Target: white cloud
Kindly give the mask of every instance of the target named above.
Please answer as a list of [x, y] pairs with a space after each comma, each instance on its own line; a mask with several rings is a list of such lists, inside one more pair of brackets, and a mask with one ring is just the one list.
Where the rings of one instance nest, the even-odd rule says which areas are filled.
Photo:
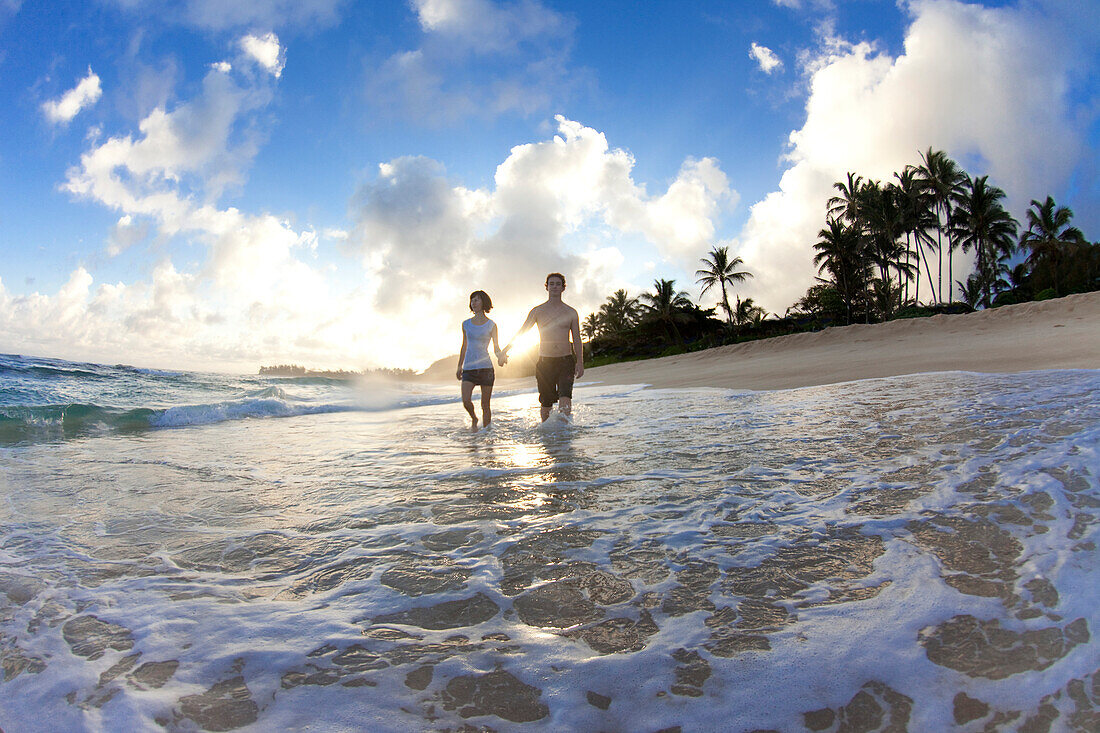
[[333, 316], [345, 307], [329, 284], [297, 255], [311, 256], [318, 240], [314, 231], [296, 231], [288, 222], [267, 214], [245, 214], [234, 208], [220, 208], [213, 204], [227, 182], [239, 180], [256, 149], [254, 140], [237, 141], [241, 120], [271, 97], [263, 87], [240, 87], [224, 71], [215, 68], [206, 75], [200, 95], [170, 110], [158, 107], [139, 124], [139, 135], [113, 137], [92, 147], [68, 173], [64, 189], [119, 211], [122, 215], [109, 234], [107, 253], [113, 256], [145, 239], [152, 223], [161, 238], [174, 237], [205, 248], [205, 259], [195, 271], [179, 271], [168, 258], [161, 262], [144, 282], [93, 285], [92, 276], [80, 267], [57, 295], [0, 299], [0, 335], [8, 342], [41, 344], [104, 359], [137, 353], [162, 363], [170, 356], [194, 366], [242, 366], [269, 358], [284, 357], [303, 341], [302, 334], [339, 335], [341, 326]]
[[219, 31], [259, 27], [296, 29], [331, 25], [339, 19], [338, 10], [347, 0], [249, 0], [245, 2], [236, 2], [229, 0], [114, 0], [116, 4], [128, 10], [139, 11], [145, 14], [156, 14], [180, 23], [200, 28]]
[[692, 268], [713, 241], [714, 218], [737, 197], [715, 160], [686, 161], [665, 192], [652, 196], [632, 180], [633, 158], [627, 151], [610, 148], [604, 134], [558, 115], [558, 134], [549, 140], [516, 146], [497, 169], [492, 190], [471, 190], [448, 181], [441, 164], [425, 158], [401, 158], [381, 166], [378, 179], [363, 186], [352, 202], [358, 223], [349, 240], [369, 270], [378, 274], [378, 307], [385, 312], [417, 314], [417, 327], [439, 332], [421, 358], [441, 355], [437, 344], [457, 322], [455, 306], [475, 287], [489, 291], [505, 321], [498, 321], [505, 332], [517, 326], [530, 307], [542, 297], [541, 285], [547, 271], [565, 271], [569, 280], [568, 300], [583, 311], [595, 308], [607, 296], [609, 284], [623, 285], [617, 273], [625, 259], [620, 249], [608, 242], [628, 233], [641, 234], [668, 258]]
[[259, 36], [248, 34], [240, 39], [239, 44], [246, 55], [257, 63], [276, 78], [280, 77], [285, 65], [285, 48], [281, 47], [277, 35], [272, 32]]
[[367, 96], [381, 113], [404, 115], [422, 124], [441, 125], [472, 116], [489, 117], [509, 113], [528, 115], [548, 109], [554, 101], [567, 95], [582, 81], [584, 74], [568, 67], [574, 22], [534, 0], [508, 4], [497, 3], [490, 0], [413, 0], [412, 4], [424, 34], [420, 47], [394, 54], [367, 77]]
[[256, 141], [247, 137], [235, 144], [232, 135], [237, 117], [264, 102], [270, 96], [264, 92], [238, 87], [230, 77], [216, 69], [205, 76], [201, 95], [169, 112], [163, 108], [154, 109], [138, 126], [142, 137], [114, 137], [81, 156], [81, 165], [69, 170], [64, 188], [74, 194], [91, 197], [109, 206], [128, 213], [156, 215], [162, 219], [162, 226], [167, 226], [182, 215], [177, 194], [179, 185], [186, 176], [206, 198], [216, 198], [226, 186], [242, 181], [243, 169], [256, 153]]
[[486, 0], [413, 0], [412, 4], [416, 11], [422, 28], [426, 31], [437, 34], [478, 53], [497, 52], [513, 49], [524, 40], [558, 37], [571, 32], [572, 24], [566, 17], [533, 0], [505, 5]]
[[42, 104], [42, 109], [48, 121], [55, 124], [66, 124], [84, 109], [91, 107], [98, 101], [102, 94], [99, 77], [89, 67], [87, 75], [73, 88], [56, 100], [49, 100]]
[[770, 74], [777, 69], [782, 67], [782, 62], [776, 54], [771, 49], [753, 42], [752, 42], [749, 53], [749, 57], [755, 60], [758, 64], [761, 70], [768, 74]]
[[[906, 33], [904, 53], [895, 59], [867, 44], [843, 44], [827, 38], [820, 56], [809, 60], [810, 87], [805, 125], [790, 134], [789, 167], [782, 176], [777, 190], [752, 206], [750, 217], [740, 235], [737, 251], [756, 276], [743, 290], [767, 308], [781, 313], [813, 283], [812, 246], [825, 219], [825, 206], [833, 184], [851, 170], [868, 178], [886, 180], [909, 164], [919, 163], [918, 152], [931, 147], [945, 150], [974, 175], [990, 174], [990, 180], [1007, 191], [1009, 205], [1019, 217], [1029, 201], [1067, 182], [1077, 162], [1086, 158], [1081, 110], [1069, 109], [1065, 93], [1079, 51], [1071, 41], [1064, 46], [1056, 40], [1064, 30], [1048, 15], [1033, 9], [988, 8], [947, 0], [912, 3], [913, 20]], [[1020, 52], [1029, 48], [1046, 48], [1042, 54]]]
[[149, 226], [147, 221], [135, 221], [131, 215], [127, 214], [121, 217], [112, 228], [108, 239], [107, 254], [112, 257], [116, 256], [146, 238], [149, 233]]

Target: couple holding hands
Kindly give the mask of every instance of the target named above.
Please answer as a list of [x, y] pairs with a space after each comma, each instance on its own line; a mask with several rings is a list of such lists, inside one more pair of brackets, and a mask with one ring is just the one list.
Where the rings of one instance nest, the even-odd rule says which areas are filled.
[[534, 326], [538, 327], [540, 339], [538, 360], [535, 373], [543, 422], [547, 419], [555, 402], [560, 402], [560, 411], [567, 416], [571, 413], [573, 380], [583, 375], [583, 350], [580, 334], [579, 316], [576, 310], [562, 302], [562, 293], [566, 287], [565, 276], [559, 273], [551, 273], [546, 277], [545, 286], [548, 296], [546, 301], [532, 309], [522, 327], [503, 350], [499, 347], [497, 325], [485, 315], [492, 309], [492, 303], [489, 295], [480, 289], [470, 294], [469, 308], [474, 315], [462, 323], [463, 336], [456, 375], [461, 381], [462, 402], [472, 421], [471, 429], [476, 432], [479, 422], [472, 399], [474, 386], [481, 386], [482, 424], [487, 427], [491, 421], [490, 401], [496, 374], [487, 347], [491, 341], [500, 366], [507, 364], [509, 350], [517, 338]]

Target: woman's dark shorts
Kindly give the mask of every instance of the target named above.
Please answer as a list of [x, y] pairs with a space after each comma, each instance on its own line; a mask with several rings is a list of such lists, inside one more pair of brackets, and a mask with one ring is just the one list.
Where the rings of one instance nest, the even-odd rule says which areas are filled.
[[535, 374], [538, 387], [540, 405], [549, 406], [555, 403], [562, 397], [572, 399], [572, 392], [574, 381], [576, 362], [575, 354], [558, 357], [540, 357], [536, 365]]
[[475, 386], [490, 387], [494, 384], [495, 378], [495, 373], [492, 367], [487, 368], [473, 369], [464, 369], [462, 372], [462, 382], [472, 382]]

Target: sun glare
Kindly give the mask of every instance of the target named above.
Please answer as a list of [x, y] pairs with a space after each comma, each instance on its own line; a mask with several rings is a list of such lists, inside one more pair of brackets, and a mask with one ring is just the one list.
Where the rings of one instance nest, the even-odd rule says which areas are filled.
[[545, 458], [545, 451], [540, 451], [533, 446], [522, 444], [516, 444], [510, 447], [510, 452], [507, 458], [510, 464], [515, 467], [526, 468], [532, 468], [539, 464], [542, 459]]
[[532, 327], [513, 342], [513, 346], [510, 353], [516, 355], [527, 353], [536, 347], [539, 341], [539, 336], [537, 328]]

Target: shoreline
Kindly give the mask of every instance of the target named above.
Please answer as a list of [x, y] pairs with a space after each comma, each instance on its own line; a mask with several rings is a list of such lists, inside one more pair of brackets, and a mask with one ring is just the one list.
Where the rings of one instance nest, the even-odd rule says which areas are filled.
[[601, 366], [586, 370], [580, 381], [610, 384], [646, 384], [653, 388], [706, 387], [760, 390], [788, 389], [907, 374], [955, 371], [1009, 373], [1048, 369], [1100, 369], [1100, 291], [962, 314], [890, 321], [877, 324], [857, 324], [718, 347], [704, 351]]

